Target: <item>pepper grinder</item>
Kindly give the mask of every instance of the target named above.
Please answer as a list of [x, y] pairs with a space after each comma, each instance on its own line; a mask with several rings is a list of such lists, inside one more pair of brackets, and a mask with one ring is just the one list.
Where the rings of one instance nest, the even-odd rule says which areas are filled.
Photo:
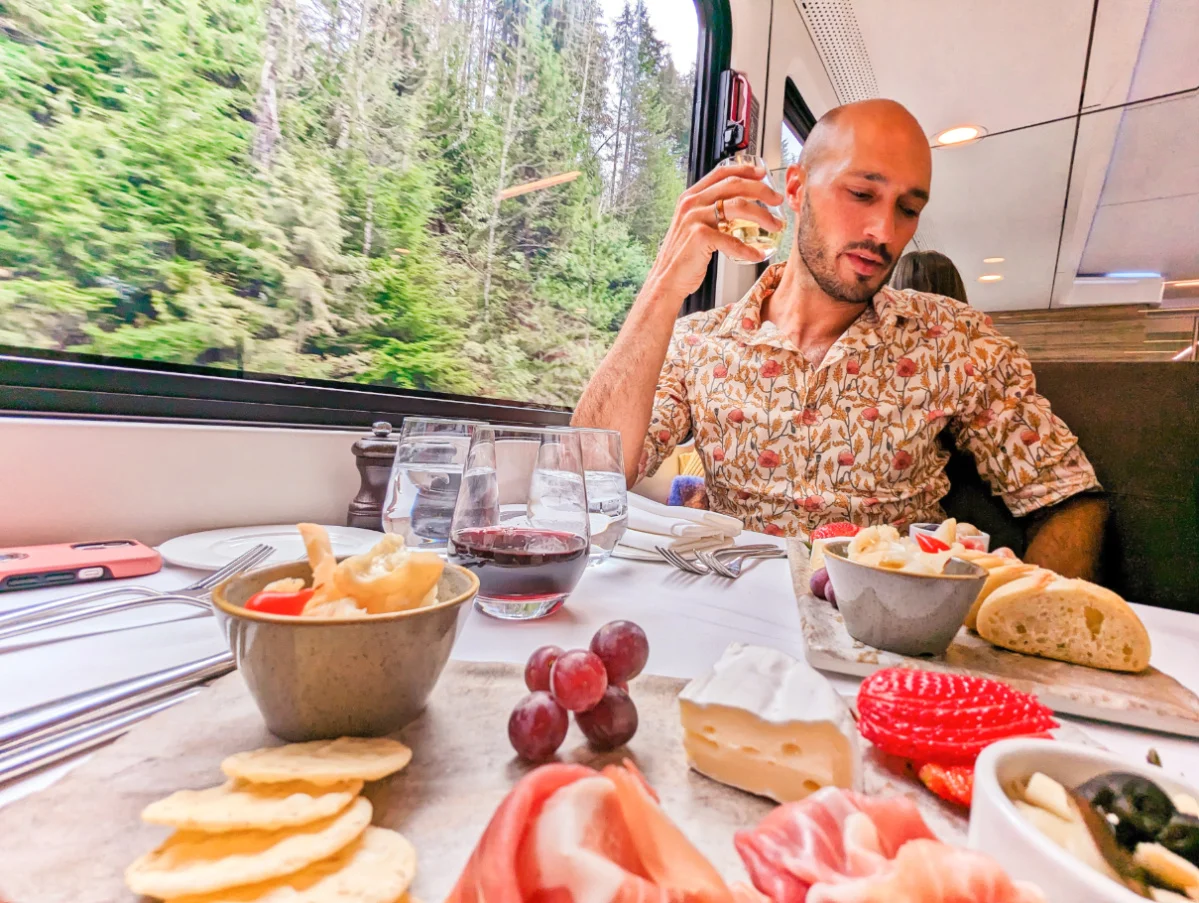
[[378, 531], [383, 531], [382, 511], [398, 440], [390, 438], [393, 426], [384, 420], [372, 423], [372, 434], [357, 440], [352, 447], [361, 481], [359, 492], [348, 506], [347, 526]]

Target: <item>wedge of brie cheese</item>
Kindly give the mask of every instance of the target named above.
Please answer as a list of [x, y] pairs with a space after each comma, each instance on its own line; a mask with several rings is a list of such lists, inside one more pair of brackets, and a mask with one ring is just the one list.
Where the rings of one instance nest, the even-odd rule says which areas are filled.
[[691, 767], [714, 780], [782, 802], [796, 801], [826, 786], [855, 789], [859, 777], [857, 729], [847, 704], [823, 676], [807, 665], [775, 649], [736, 643], [729, 646], [710, 672], [690, 682], [679, 695], [686, 753]]

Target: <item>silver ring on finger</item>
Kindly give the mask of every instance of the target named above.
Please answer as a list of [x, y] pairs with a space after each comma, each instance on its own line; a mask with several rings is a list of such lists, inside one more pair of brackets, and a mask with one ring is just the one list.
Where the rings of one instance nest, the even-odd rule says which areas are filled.
[[716, 222], [717, 227], [727, 225], [728, 221], [725, 214], [724, 207], [724, 199], [718, 199], [714, 201], [714, 206]]

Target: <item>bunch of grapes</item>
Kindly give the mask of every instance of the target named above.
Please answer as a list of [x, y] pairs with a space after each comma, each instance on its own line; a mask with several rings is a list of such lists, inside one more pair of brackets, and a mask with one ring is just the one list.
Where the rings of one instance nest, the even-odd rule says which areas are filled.
[[615, 621], [602, 626], [592, 639], [589, 650], [580, 649], [565, 651], [557, 646], [543, 646], [532, 653], [525, 668], [525, 684], [531, 692], [518, 703], [509, 718], [508, 731], [511, 744], [521, 757], [531, 761], [540, 761], [554, 754], [564, 741], [569, 725], [568, 712], [573, 712], [581, 730], [595, 749], [610, 750], [627, 743], [635, 734], [638, 724], [637, 710], [628, 693], [628, 681], [639, 675], [647, 662], [649, 649], [646, 634], [639, 626], [629, 621]]

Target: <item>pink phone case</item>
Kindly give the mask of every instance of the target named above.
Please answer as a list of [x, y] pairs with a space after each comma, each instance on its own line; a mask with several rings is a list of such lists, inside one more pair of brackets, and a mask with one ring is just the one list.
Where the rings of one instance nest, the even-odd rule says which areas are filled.
[[0, 549], [0, 592], [133, 577], [154, 573], [161, 569], [162, 559], [157, 551], [135, 540], [114, 540], [5, 548]]

